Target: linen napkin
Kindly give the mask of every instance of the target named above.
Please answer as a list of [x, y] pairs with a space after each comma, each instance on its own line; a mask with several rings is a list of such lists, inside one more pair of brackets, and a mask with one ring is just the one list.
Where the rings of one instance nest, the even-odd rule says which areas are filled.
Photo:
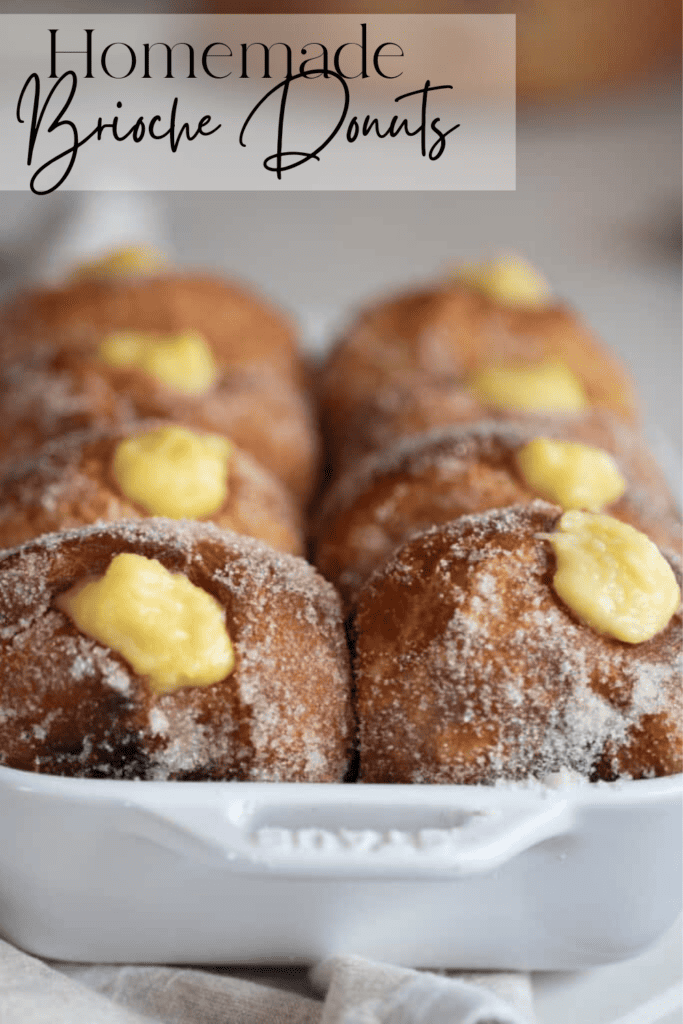
[[239, 978], [240, 969], [208, 969], [155, 966], [123, 966], [46, 963], [0, 940], [0, 1024], [534, 1024], [529, 977], [515, 974], [437, 974], [376, 963], [354, 956], [335, 956], [311, 971], [312, 986], [327, 993], [324, 1000], [286, 990], [289, 971], [267, 971], [270, 986]]
[[356, 956], [336, 956], [318, 965], [312, 972], [313, 985], [328, 991], [319, 1024], [529, 1024], [534, 1019], [529, 979], [527, 975], [507, 973], [461, 973], [435, 974], [373, 962]]

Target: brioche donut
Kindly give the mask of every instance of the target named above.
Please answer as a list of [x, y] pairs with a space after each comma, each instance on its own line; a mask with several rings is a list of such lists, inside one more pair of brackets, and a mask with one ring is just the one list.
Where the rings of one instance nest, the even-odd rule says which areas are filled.
[[183, 394], [139, 369], [107, 366], [90, 349], [59, 349], [55, 342], [35, 347], [22, 358], [0, 367], [0, 412], [5, 428], [0, 446], [0, 464], [27, 457], [43, 442], [75, 430], [115, 427], [143, 418], [171, 419], [196, 429], [226, 435], [281, 481], [302, 501], [308, 497], [317, 476], [319, 442], [312, 412], [305, 397], [267, 368], [223, 369], [206, 393], [195, 395]]
[[623, 495], [603, 506], [606, 511], [649, 535], [658, 545], [680, 550], [681, 528], [674, 501], [663, 477], [639, 434], [607, 413], [596, 411], [589, 417], [573, 421], [534, 418], [514, 423], [487, 421], [435, 431], [405, 439], [383, 453], [367, 457], [337, 480], [324, 497], [313, 531], [313, 560], [322, 574], [336, 585], [349, 606], [362, 583], [396, 548], [415, 533], [466, 514], [527, 502], [542, 495], [527, 481], [518, 462], [518, 454], [533, 438], [544, 437], [596, 447], [611, 454], [627, 485]]
[[[429, 415], [429, 386], [437, 389], [435, 401], [439, 402], [453, 390], [462, 389], [474, 373], [489, 365], [536, 366], [549, 359], [565, 364], [583, 388], [589, 406], [608, 409], [629, 423], [639, 421], [633, 383], [621, 363], [594, 337], [571, 309], [560, 304], [529, 308], [512, 307], [455, 282], [451, 286], [399, 295], [364, 311], [329, 355], [319, 374], [317, 389], [325, 433], [334, 454], [345, 445], [344, 438], [366, 422], [368, 408], [378, 414], [399, 393], [393, 404], [400, 409], [405, 396], [416, 389], [428, 389], [422, 398], [422, 409]], [[463, 408], [458, 418], [480, 419], [491, 411], [475, 399], [471, 416]], [[454, 421], [430, 419], [420, 429]], [[413, 415], [422, 415], [418, 404]]]
[[[189, 503], [180, 503], [178, 515], [168, 510], [169, 501], [161, 502], [161, 512], [153, 500], [144, 504], [144, 497], [120, 481], [116, 468], [117, 453], [122, 452], [122, 442], [170, 437], [165, 454], [172, 455], [168, 448], [184, 441], [183, 432], [163, 420], [141, 421], [117, 429], [76, 432], [47, 443], [24, 462], [14, 465], [0, 481], [0, 548], [13, 547], [42, 534], [103, 522], [161, 515], [208, 520], [225, 529], [257, 538], [277, 549], [299, 555], [303, 554], [303, 533], [299, 512], [285, 487], [249, 455], [223, 439], [209, 434], [209, 442], [217, 440], [227, 448], [223, 462], [227, 469], [227, 481], [217, 489], [225, 494], [215, 510], [195, 514]], [[191, 483], [193, 498], [199, 482], [205, 482], [208, 471], [204, 468]], [[159, 476], [159, 466], [147, 463], [149, 473]], [[199, 444], [205, 435], [192, 432]], [[176, 474], [181, 467], [176, 454]], [[164, 480], [169, 489], [177, 485]]]
[[[336, 593], [304, 560], [277, 552], [255, 540], [221, 531], [211, 524], [152, 520], [102, 525], [46, 536], [0, 555], [0, 762], [10, 767], [52, 774], [115, 778], [341, 782], [346, 768], [351, 724], [348, 654]], [[134, 553], [187, 578], [209, 603], [217, 602], [234, 651], [233, 668], [225, 678], [209, 685], [185, 685], [161, 694], [120, 653], [86, 635], [61, 608], [67, 592], [76, 585], [105, 572], [122, 553]]]
[[267, 365], [297, 385], [300, 380], [300, 365], [294, 328], [284, 315], [240, 285], [208, 276], [167, 274], [158, 276], [100, 278], [87, 276], [73, 280], [58, 288], [37, 290], [18, 296], [5, 311], [0, 326], [0, 350], [9, 360], [22, 355], [34, 345], [52, 341], [60, 351], [92, 349], [95, 341], [110, 333], [132, 331], [174, 334], [193, 329], [201, 334], [222, 366], [234, 369]]
[[[554, 554], [544, 535], [555, 528], [560, 510], [544, 501], [464, 517], [411, 538], [367, 583], [360, 594], [356, 619], [356, 679], [361, 779], [368, 783], [481, 783], [539, 777], [567, 768], [590, 778], [645, 777], [677, 773], [683, 769], [680, 690], [681, 608], [664, 629], [650, 640], [634, 645], [605, 636], [579, 620], [553, 590]], [[667, 556], [680, 581], [680, 560]]]

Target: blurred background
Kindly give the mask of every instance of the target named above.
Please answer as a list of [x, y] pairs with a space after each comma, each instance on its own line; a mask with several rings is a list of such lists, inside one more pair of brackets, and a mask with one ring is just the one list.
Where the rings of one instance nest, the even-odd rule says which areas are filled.
[[[516, 13], [518, 28], [518, 93], [521, 98], [545, 100], [550, 96], [587, 95], [597, 87], [622, 83], [667, 65], [674, 69], [680, 64], [681, 38], [681, 5], [673, 0], [491, 0], [429, 0], [425, 4], [412, 0], [287, 0], [197, 0], [193, 3], [123, 0], [109, 0], [105, 12], [166, 13], [254, 13], [323, 15], [327, 13], [393, 14]], [[33, 12], [106, 13], [92, 0], [44, 0]], [[0, 13], [31, 13], [24, 0], [1, 0]], [[439, 51], [439, 41], [425, 21], [423, 28], [424, 43], [432, 53]]]
[[[299, 315], [310, 346], [321, 349], [355, 307], [380, 292], [443, 274], [460, 261], [512, 250], [524, 254], [541, 268], [559, 293], [578, 307], [589, 322], [630, 364], [643, 396], [649, 434], [671, 474], [680, 477], [681, 341], [681, 4], [670, 0], [527, 0], [461, 4], [363, 3], [334, 0], [333, 11], [351, 10], [370, 19], [374, 11], [516, 12], [518, 20], [517, 190], [513, 192], [358, 192], [158, 193], [140, 198], [140, 223], [150, 224], [182, 264], [216, 267], [249, 280]], [[70, 214], [65, 204], [77, 202], [66, 193], [40, 199], [25, 193], [0, 194], [0, 244], [4, 256], [2, 285], [8, 290], [34, 271], [41, 240]], [[206, 3], [201, 5], [110, 3], [107, 11], [203, 13], [293, 11], [321, 13], [330, 9], [326, 3]], [[425, 21], [416, 43], [453, 75], [457, 73]], [[93, 11], [92, 3], [55, 3], [60, 12]], [[0, 12], [26, 12], [25, 4], [5, 2]], [[315, 14], [309, 16], [314, 39]]]

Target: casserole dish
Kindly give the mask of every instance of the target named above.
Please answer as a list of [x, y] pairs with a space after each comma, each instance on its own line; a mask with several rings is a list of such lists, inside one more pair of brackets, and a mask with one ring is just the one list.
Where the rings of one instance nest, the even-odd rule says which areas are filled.
[[0, 931], [6, 939], [39, 956], [71, 960], [137, 963], [311, 963], [336, 953], [351, 953], [410, 966], [483, 969], [577, 969], [630, 958], [656, 939], [673, 923], [681, 907], [681, 848], [683, 776], [601, 784], [558, 778], [554, 784], [529, 783], [492, 786], [435, 786], [112, 781], [56, 777], [0, 768]]

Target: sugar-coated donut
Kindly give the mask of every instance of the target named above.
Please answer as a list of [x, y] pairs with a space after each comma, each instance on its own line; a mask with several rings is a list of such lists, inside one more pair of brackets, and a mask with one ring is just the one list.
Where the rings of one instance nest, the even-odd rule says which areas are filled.
[[[493, 411], [471, 395], [453, 396], [477, 370], [492, 364], [535, 365], [549, 359], [564, 363], [582, 385], [590, 407], [606, 408], [628, 422], [637, 422], [638, 413], [633, 384], [623, 365], [589, 331], [574, 312], [560, 303], [532, 310], [507, 306], [464, 286], [455, 284], [447, 287], [411, 292], [379, 303], [363, 311], [329, 355], [320, 372], [317, 386], [324, 430], [330, 446], [333, 467], [338, 459], [347, 464], [351, 455], [346, 449], [357, 445], [362, 451], [375, 450], [391, 438], [372, 438], [372, 431], [389, 430], [395, 436], [466, 419], [481, 419]], [[402, 416], [412, 425], [412, 429], [401, 429]]]
[[[570, 768], [588, 778], [647, 777], [677, 773], [683, 769], [683, 708], [681, 690], [681, 608], [653, 639], [634, 645], [605, 636], [579, 621], [553, 590], [554, 554], [544, 535], [553, 530], [561, 513], [545, 501], [467, 516], [413, 537], [368, 581], [360, 594], [356, 618], [356, 680], [362, 781], [378, 783], [491, 783], [497, 780], [518, 780]], [[680, 559], [666, 555], [680, 583]]]
[[681, 528], [674, 500], [662, 475], [639, 434], [606, 412], [595, 411], [591, 416], [574, 421], [536, 418], [507, 423], [488, 421], [421, 434], [405, 439], [383, 453], [367, 457], [340, 477], [327, 492], [314, 525], [313, 560], [324, 576], [336, 584], [349, 605], [362, 583], [401, 544], [414, 533], [470, 513], [530, 501], [539, 496], [522, 475], [516, 457], [521, 448], [537, 436], [583, 443], [611, 453], [628, 486], [624, 494], [604, 509], [649, 535], [658, 545], [680, 550]]
[[[170, 425], [162, 421], [141, 420], [117, 429], [74, 432], [47, 443], [26, 460], [16, 464], [0, 479], [0, 548], [13, 547], [42, 534], [110, 521], [145, 518], [154, 514], [125, 493], [114, 469], [115, 454], [122, 441], [148, 436]], [[303, 529], [298, 509], [286, 488], [250, 456], [234, 445], [227, 460], [228, 477], [225, 500], [215, 511], [198, 517], [226, 529], [257, 538], [280, 550], [303, 555]]]
[[[347, 764], [351, 725], [348, 652], [336, 592], [303, 559], [277, 552], [255, 540], [221, 531], [211, 524], [151, 520], [97, 526], [46, 536], [0, 554], [0, 762], [11, 767], [54, 774], [143, 779], [224, 779], [270, 781], [342, 781]], [[127, 552], [158, 560], [169, 572], [182, 574], [220, 603], [234, 650], [235, 668], [224, 680], [205, 686], [186, 686], [161, 696], [118, 653], [85, 635], [58, 606], [65, 593], [81, 580], [104, 573], [118, 554]]]

